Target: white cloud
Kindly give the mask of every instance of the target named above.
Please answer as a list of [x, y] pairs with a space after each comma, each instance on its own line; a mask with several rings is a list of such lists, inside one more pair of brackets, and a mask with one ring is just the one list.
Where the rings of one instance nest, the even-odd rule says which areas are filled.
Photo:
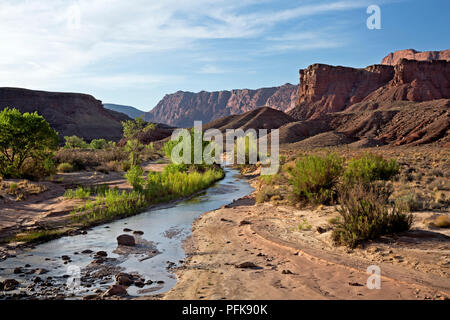
[[[173, 81], [175, 76], [134, 74], [117, 72], [111, 75], [106, 74], [98, 75], [92, 70], [108, 61], [115, 61], [141, 53], [156, 53], [178, 50], [195, 49], [203, 40], [220, 39], [234, 39], [262, 37], [273, 26], [281, 22], [328, 12], [346, 10], [364, 6], [367, 1], [337, 1], [326, 3], [302, 5], [288, 9], [270, 10], [241, 10], [262, 2], [254, 0], [198, 0], [194, 1], [156, 0], [49, 0], [45, 1], [13, 0], [2, 0], [0, 4], [0, 42], [2, 46], [0, 53], [0, 86], [17, 86], [37, 88], [48, 88], [64, 81], [69, 84], [82, 80], [118, 86], [139, 85]], [[276, 50], [299, 50], [340, 44], [330, 42], [317, 35], [313, 43], [300, 46], [287, 37], [269, 40], [278, 42], [272, 47]], [[216, 65], [209, 64], [203, 67], [200, 73], [221, 73], [226, 71]], [[265, 5], [271, 1], [262, 1]]]

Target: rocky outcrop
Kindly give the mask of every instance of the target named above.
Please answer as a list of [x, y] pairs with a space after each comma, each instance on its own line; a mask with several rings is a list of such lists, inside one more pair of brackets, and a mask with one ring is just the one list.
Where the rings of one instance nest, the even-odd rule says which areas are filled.
[[292, 109], [295, 105], [298, 86], [290, 84], [286, 84], [280, 87], [265, 88], [254, 90], [247, 89], [227, 91], [209, 92], [204, 91], [197, 93], [179, 91], [173, 94], [167, 95], [159, 102], [155, 108], [146, 114], [145, 119], [149, 121], [163, 123], [173, 126], [180, 127], [192, 127], [194, 121], [199, 120], [205, 123], [231, 115], [244, 113], [265, 106], [275, 109], [285, 111]]
[[353, 104], [362, 101], [369, 94], [380, 87], [386, 84], [393, 78], [394, 72], [393, 67], [378, 65], [370, 66], [364, 69], [358, 69], [347, 67], [325, 65], [323, 64], [314, 64], [304, 70], [300, 70], [300, 84], [297, 104], [295, 108], [289, 112], [290, 115], [300, 120], [317, 118], [326, 113], [342, 111], [347, 107]]
[[32, 112], [36, 111], [45, 118], [56, 131], [59, 132], [60, 137], [75, 135], [82, 137], [88, 141], [93, 139], [102, 138], [116, 141], [120, 139], [122, 135], [122, 128], [121, 121], [129, 119], [126, 115], [105, 109], [100, 101], [90, 95], [74, 93], [63, 93], [38, 91], [16, 88], [0, 88], [0, 109], [4, 109], [5, 107], [16, 108], [23, 112]]
[[405, 49], [407, 50], [402, 50], [390, 53], [382, 60], [382, 65], [389, 65], [394, 66], [403, 59], [415, 60], [422, 61], [443, 60], [450, 61], [450, 49], [441, 51], [429, 51], [423, 52], [417, 51], [413, 49]]
[[430, 61], [422, 61], [402, 59], [394, 68], [394, 77], [389, 83], [366, 97], [364, 101], [411, 101], [420, 102], [446, 98], [450, 98], [450, 62], [442, 60]]
[[403, 59], [395, 67], [384, 65], [378, 65], [370, 66], [364, 69], [358, 69], [317, 64], [300, 71], [300, 80], [299, 95], [297, 106], [288, 113], [298, 120], [318, 119], [326, 114], [338, 112], [357, 107], [361, 109], [376, 109], [385, 101], [410, 101], [419, 102], [450, 98], [450, 88], [449, 84], [450, 74], [450, 62], [441, 60], [435, 61], [419, 61]]

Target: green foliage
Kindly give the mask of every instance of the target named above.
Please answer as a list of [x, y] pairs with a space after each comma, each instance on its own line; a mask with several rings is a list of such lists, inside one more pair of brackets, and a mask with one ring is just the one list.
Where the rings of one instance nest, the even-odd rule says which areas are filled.
[[81, 199], [81, 200], [89, 198], [91, 194], [91, 191], [83, 187], [79, 187], [75, 190], [71, 189], [66, 190], [64, 197], [68, 199]]
[[349, 162], [343, 177], [345, 183], [350, 184], [354, 184], [358, 182], [365, 183], [369, 183], [378, 180], [388, 180], [395, 176], [399, 173], [399, 165], [394, 159], [389, 161], [386, 160], [381, 156], [368, 153], [361, 157], [352, 159]]
[[[150, 205], [168, 201], [182, 197], [187, 197], [209, 186], [217, 180], [223, 178], [224, 174], [222, 170], [210, 169], [202, 173], [196, 172], [150, 172], [146, 180], [141, 185], [139, 170], [132, 174], [138, 178], [139, 186], [143, 185], [142, 191], [134, 190], [131, 192], [120, 192], [116, 189], [110, 190], [109, 188], [97, 196], [95, 202], [88, 202], [73, 211], [74, 219], [79, 222], [89, 225], [101, 221], [109, 221], [119, 216], [124, 217], [138, 213], [144, 208]], [[78, 212], [88, 212], [86, 214], [79, 216]]]
[[140, 162], [140, 155], [141, 151], [146, 147], [138, 141], [140, 140], [134, 139], [130, 139], [132, 140], [128, 140], [125, 146], [125, 150], [129, 153], [129, 158], [130, 164], [131, 166], [135, 166], [139, 164]]
[[308, 222], [305, 218], [298, 226], [298, 230], [301, 231], [308, 231], [312, 229], [312, 225], [308, 223]]
[[151, 130], [155, 128], [155, 124], [146, 122], [141, 118], [136, 118], [135, 120], [131, 120], [125, 121], [122, 122], [123, 130], [123, 136], [128, 139], [134, 138], [137, 134], [143, 131], [145, 132], [146, 131]]
[[75, 135], [71, 136], [66, 136], [64, 137], [65, 141], [65, 145], [64, 148], [67, 149], [81, 149], [88, 148], [89, 146], [84, 140], [84, 139]]
[[412, 215], [406, 213], [394, 204], [389, 204], [389, 197], [392, 192], [385, 184], [357, 184], [342, 192], [339, 201], [340, 207], [338, 210], [342, 219], [337, 222], [337, 226], [333, 233], [332, 237], [336, 244], [341, 245], [346, 245], [353, 248], [357, 246], [362, 241], [370, 239], [374, 239], [380, 236], [409, 230], [412, 224]]
[[36, 113], [22, 113], [16, 109], [6, 108], [0, 112], [0, 175], [8, 177], [20, 177], [24, 175], [23, 168], [24, 164], [28, 162], [28, 172], [36, 172], [35, 168], [39, 166], [44, 171], [46, 167], [45, 162], [52, 157], [52, 150], [56, 150], [59, 141], [57, 132], [51, 128], [48, 122], [41, 116]]
[[125, 177], [130, 185], [132, 186], [134, 191], [141, 192], [143, 191], [143, 184], [144, 180], [143, 176], [144, 172], [142, 168], [140, 166], [134, 165], [130, 167], [130, 169], [125, 175]]
[[91, 149], [98, 150], [104, 149], [108, 147], [109, 147], [109, 143], [104, 139], [96, 139], [92, 140], [89, 146]]
[[57, 170], [59, 172], [65, 173], [69, 172], [73, 172], [74, 170], [74, 168], [72, 164], [66, 162], [58, 165]]
[[294, 167], [289, 169], [289, 172], [291, 176], [290, 183], [293, 187], [294, 194], [302, 201], [315, 204], [321, 203], [326, 204], [333, 202], [336, 197], [337, 184], [343, 169], [343, 160], [335, 154], [329, 154], [325, 156], [305, 156], [297, 160]]

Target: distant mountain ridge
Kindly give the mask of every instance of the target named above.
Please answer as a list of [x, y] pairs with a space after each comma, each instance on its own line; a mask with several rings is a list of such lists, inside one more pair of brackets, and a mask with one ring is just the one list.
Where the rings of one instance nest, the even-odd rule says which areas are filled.
[[228, 91], [224, 91], [208, 92], [204, 91], [197, 93], [179, 91], [175, 93], [167, 95], [158, 103], [156, 107], [145, 115], [145, 120], [155, 122], [164, 123], [172, 126], [181, 127], [192, 127], [195, 120], [200, 120], [206, 123], [229, 115], [240, 114], [262, 107], [269, 107], [283, 111], [288, 111], [294, 107], [297, 95], [298, 85], [286, 84], [279, 87], [263, 88], [254, 90], [246, 89], [239, 89]]
[[125, 114], [131, 118], [134, 119], [145, 115], [146, 112], [143, 111], [131, 106], [121, 105], [108, 103], [104, 103], [103, 106], [107, 109], [111, 110]]

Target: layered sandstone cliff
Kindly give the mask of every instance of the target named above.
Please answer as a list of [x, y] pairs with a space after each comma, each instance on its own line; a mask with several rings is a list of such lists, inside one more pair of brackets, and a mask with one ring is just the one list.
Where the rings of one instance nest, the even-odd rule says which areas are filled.
[[410, 101], [419, 102], [450, 98], [450, 62], [441, 60], [435, 61], [420, 61], [403, 59], [394, 66], [382, 65], [370, 66], [364, 69], [357, 69], [345, 67], [316, 64], [300, 71], [300, 82], [297, 105], [289, 114], [298, 120], [317, 119], [326, 114], [357, 108], [361, 110], [376, 109], [383, 105], [387, 105], [391, 101]]
[[441, 51], [429, 51], [423, 52], [417, 51], [413, 49], [405, 49], [407, 50], [402, 50], [390, 53], [382, 60], [382, 65], [389, 65], [394, 66], [403, 59], [415, 60], [422, 61], [443, 60], [450, 61], [450, 49]]
[[16, 108], [23, 112], [32, 112], [36, 111], [46, 119], [55, 130], [59, 133], [60, 137], [74, 135], [80, 136], [87, 140], [102, 138], [116, 141], [120, 139], [122, 135], [122, 128], [121, 121], [129, 119], [126, 115], [103, 108], [102, 102], [90, 95], [74, 93], [63, 93], [38, 91], [16, 88], [0, 88], [0, 109], [4, 109], [5, 107]]

